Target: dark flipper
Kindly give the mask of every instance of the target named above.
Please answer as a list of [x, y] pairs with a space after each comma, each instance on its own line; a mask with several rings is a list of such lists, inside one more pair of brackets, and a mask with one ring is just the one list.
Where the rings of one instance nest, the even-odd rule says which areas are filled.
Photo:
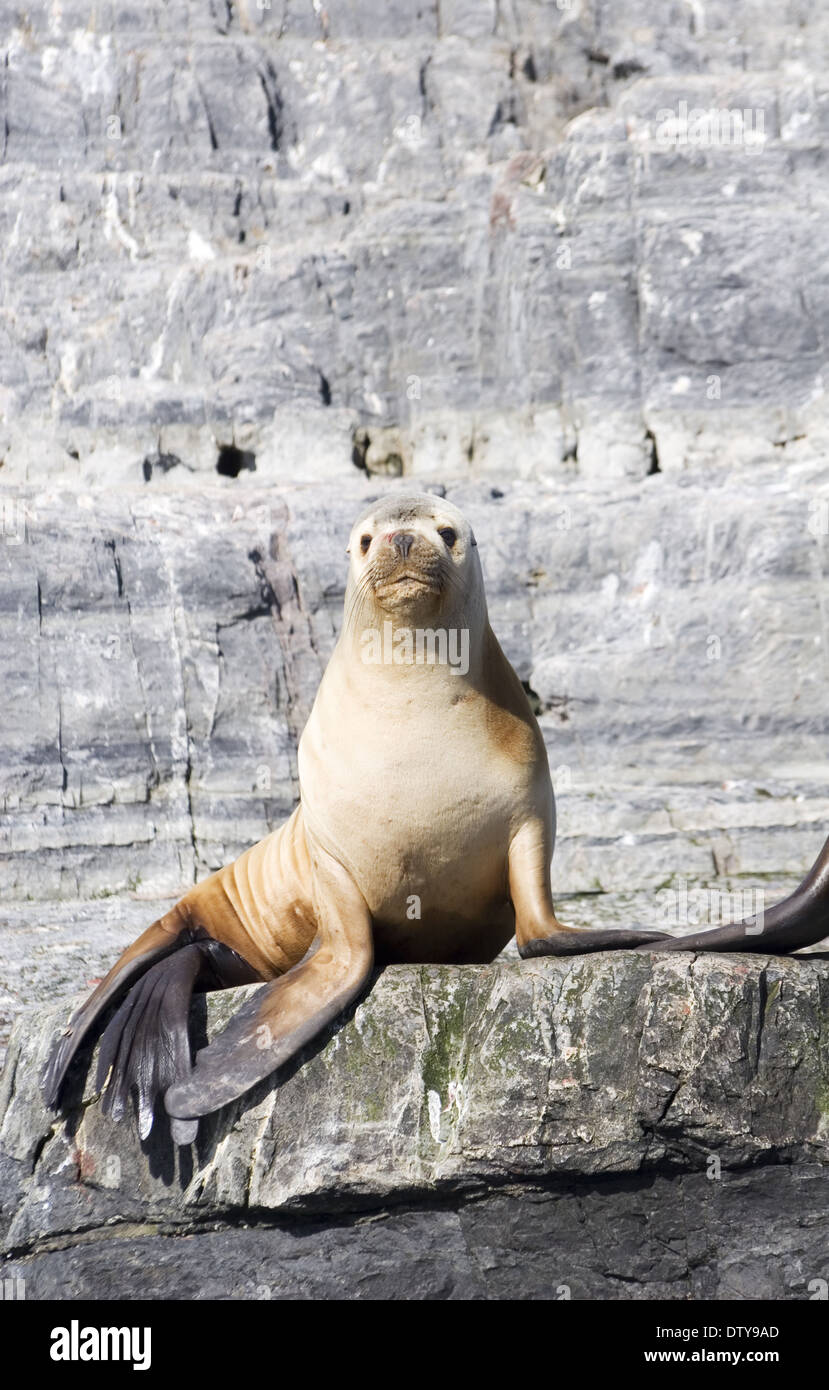
[[572, 955], [612, 949], [635, 949], [641, 951], [747, 951], [784, 954], [812, 945], [829, 936], [829, 838], [811, 869], [793, 893], [768, 911], [724, 926], [677, 936], [655, 930], [635, 929], [575, 929], [562, 926], [555, 917], [549, 891], [547, 844], [532, 825], [516, 836], [510, 847], [510, 891], [516, 911], [516, 934], [521, 957]]
[[72, 1017], [64, 1033], [57, 1041], [51, 1053], [42, 1078], [42, 1083], [46, 1104], [53, 1109], [59, 1109], [62, 1088], [69, 1068], [78, 1051], [105, 1010], [154, 963], [173, 953], [194, 937], [179, 909], [174, 910], [152, 925], [124, 953], [90, 996]]
[[519, 945], [519, 952], [522, 958], [527, 958], [550, 955], [559, 956], [583, 954], [614, 949], [656, 949], [658, 944], [672, 940], [667, 933], [655, 930], [621, 929], [610, 928], [582, 929], [568, 927], [564, 930], [552, 932]]
[[829, 935], [829, 837], [810, 871], [791, 895], [768, 910], [753, 917], [719, 927], [668, 938], [651, 946], [641, 946], [642, 950], [687, 950], [753, 952], [769, 954], [784, 954], [815, 944]]
[[515, 914], [517, 947], [522, 958], [575, 955], [608, 950], [629, 949], [665, 939], [668, 934], [654, 930], [601, 928], [589, 929], [572, 928], [560, 922], [555, 913], [551, 893], [549, 865], [552, 852], [552, 829], [542, 818], [529, 819], [511, 839], [508, 852], [508, 869], [509, 891]]
[[[197, 945], [191, 944], [151, 967], [131, 990], [107, 1026], [101, 1041], [96, 1080], [96, 1087], [103, 1092], [101, 1110], [117, 1122], [124, 1113], [130, 1092], [137, 1091], [138, 1134], [144, 1140], [152, 1129], [154, 1103], [157, 1094], [190, 1071], [191, 1059], [187, 1024], [193, 989], [202, 964], [202, 955]], [[191, 1142], [192, 1136], [175, 1136], [178, 1142]]]
[[[96, 1085], [104, 1090], [102, 1110], [116, 1120], [122, 1117], [130, 1091], [137, 1091], [139, 1134], [145, 1139], [151, 1128], [154, 1103], [159, 1093], [188, 1074], [192, 1065], [187, 1023], [193, 990], [207, 991], [255, 982], [262, 977], [230, 948], [210, 938], [205, 931], [188, 927], [137, 950], [106, 978], [73, 1019], [66, 1034], [57, 1041], [42, 1080], [48, 1105], [58, 1109], [63, 1081], [75, 1055], [107, 1007], [127, 988], [127, 995], [109, 1023], [101, 1041]], [[195, 1125], [173, 1125], [173, 1136], [177, 1143], [189, 1143], [195, 1136]], [[155, 924], [135, 946], [140, 946], [160, 924]]]
[[[142, 1140], [150, 1134], [156, 1098], [170, 1086], [188, 1077], [192, 1064], [188, 1027], [191, 998], [195, 989], [204, 990], [254, 982], [260, 978], [233, 950], [204, 936], [152, 966], [128, 994], [104, 1032], [100, 1047], [96, 1084], [103, 1092], [102, 1111], [116, 1121], [122, 1117], [131, 1091], [137, 1094], [138, 1130]], [[197, 1124], [174, 1121], [171, 1127], [175, 1142], [186, 1145], [195, 1139]]]
[[165, 1105], [175, 1124], [213, 1112], [240, 1096], [285, 1063], [344, 1010], [359, 993], [371, 973], [372, 956], [369, 950], [345, 963], [332, 960], [328, 951], [320, 948], [317, 953], [259, 991], [239, 1008], [222, 1033], [197, 1055], [193, 1071], [166, 1091]]
[[318, 918], [318, 949], [244, 1003], [222, 1033], [198, 1055], [191, 1076], [173, 1085], [165, 1094], [165, 1107], [174, 1120], [184, 1121], [205, 1115], [234, 1100], [285, 1063], [353, 1001], [369, 979], [373, 963], [372, 923], [367, 905], [347, 871], [320, 848], [315, 848], [314, 863]]

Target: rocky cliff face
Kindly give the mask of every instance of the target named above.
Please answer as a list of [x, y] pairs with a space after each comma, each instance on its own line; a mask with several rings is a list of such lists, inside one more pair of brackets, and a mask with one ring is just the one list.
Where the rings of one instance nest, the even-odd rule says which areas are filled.
[[139, 6], [44, 3], [10, 10], [0, 101], [4, 118], [2, 229], [5, 311], [0, 341], [5, 477], [180, 486], [219, 472], [292, 479], [347, 476], [353, 461], [381, 473], [645, 478], [655, 467], [811, 456], [824, 440], [825, 274], [813, 253], [822, 229], [829, 20], [798, 1], [604, 5], [591, 0], [401, 4], [192, 3]]
[[[296, 743], [341, 620], [345, 538], [358, 508], [389, 487], [440, 488], [471, 515], [480, 544], [494, 626], [540, 713], [560, 809], [553, 884], [570, 921], [685, 925], [688, 887], [703, 884], [702, 925], [758, 888], [771, 900], [803, 873], [826, 834], [829, 520], [825, 451], [826, 274], [822, 264], [829, 20], [798, 0], [604, 4], [592, 0], [287, 3], [78, 4], [6, 6], [0, 74], [0, 639], [0, 1053], [23, 1006], [74, 996], [185, 887], [259, 838], [289, 812], [296, 795]], [[540, 1292], [559, 1274], [544, 1255], [552, 1229], [576, 1232], [589, 1210], [608, 1250], [611, 1210], [641, 1234], [647, 1198], [627, 1184], [643, 1158], [630, 1148], [594, 1191], [592, 1158], [566, 1191], [550, 1166], [531, 1169], [520, 1201], [501, 1170], [481, 1203], [448, 1199], [428, 1163], [413, 1207], [402, 1210], [412, 1152], [381, 1195], [398, 1265], [411, 1257], [412, 1287], [502, 1291], [519, 1285], [487, 1282], [492, 1222], [541, 1259]], [[801, 1195], [823, 1190], [810, 1167], [745, 1169], [738, 1157], [728, 1208], [700, 1169], [654, 1169], [650, 1181], [668, 1229], [681, 1194], [688, 1249], [664, 1284], [692, 1292], [733, 1287], [693, 1252], [737, 1234], [754, 1202], [785, 1245]], [[336, 1266], [353, 1272], [376, 1228], [345, 1219], [319, 1235]], [[292, 1225], [272, 1269], [296, 1252], [296, 1289], [329, 1289]], [[29, 1186], [21, 1247], [66, 1276], [66, 1263], [42, 1245]], [[27, 1068], [16, 1049], [40, 1046], [53, 1012], [27, 1024], [12, 1052], [16, 1088]], [[641, 1268], [641, 1286], [659, 1290], [665, 1239], [656, 1235]], [[82, 1184], [73, 1196], [103, 1228], [108, 1217]], [[609, 1288], [595, 1260], [572, 1287]], [[766, 1273], [742, 1264], [745, 1291], [763, 1290]], [[232, 1239], [261, 1255], [259, 1231], [237, 1228]], [[155, 1267], [165, 1267], [165, 1237], [147, 1232]], [[17, 1184], [32, 1155], [10, 1159]], [[22, 1123], [19, 1091], [5, 1124]], [[434, 1252], [452, 1247], [451, 1273]]]
[[[225, 1299], [263, 1297], [809, 1298], [826, 1271], [829, 965], [827, 961], [679, 955], [661, 959], [629, 952], [565, 961], [506, 962], [487, 967], [389, 967], [366, 999], [284, 1072], [205, 1124], [194, 1149], [174, 1151], [164, 1124], [141, 1146], [131, 1121], [115, 1125], [101, 1115], [90, 1081], [74, 1088], [65, 1122], [43, 1113], [36, 1080], [54, 1034], [66, 1021], [65, 1002], [16, 1027], [0, 1100], [0, 1181], [8, 1272], [25, 1280], [27, 1297], [180, 1297]], [[212, 995], [198, 1025], [212, 1036], [248, 991]]]

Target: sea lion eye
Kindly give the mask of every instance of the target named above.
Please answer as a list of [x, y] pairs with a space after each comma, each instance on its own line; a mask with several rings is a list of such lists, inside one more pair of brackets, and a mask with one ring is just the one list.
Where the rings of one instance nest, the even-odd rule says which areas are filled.
[[372, 538], [370, 534], [365, 534], [361, 537], [360, 544], [361, 550], [363, 554], [366, 554], [371, 544]]
[[452, 549], [457, 539], [457, 535], [454, 529], [449, 527], [438, 528], [438, 533], [443, 539], [448, 548]]

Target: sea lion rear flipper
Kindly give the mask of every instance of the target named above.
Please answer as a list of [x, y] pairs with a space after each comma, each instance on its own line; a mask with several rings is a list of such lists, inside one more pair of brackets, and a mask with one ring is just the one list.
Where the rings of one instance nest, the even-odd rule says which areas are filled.
[[[201, 933], [200, 938], [153, 965], [131, 990], [107, 1026], [101, 1041], [95, 1085], [103, 1092], [102, 1111], [116, 1121], [122, 1117], [131, 1091], [137, 1092], [138, 1130], [143, 1140], [151, 1133], [156, 1096], [190, 1074], [192, 1063], [188, 1027], [191, 998], [195, 988], [204, 990], [254, 982], [262, 978], [233, 951]], [[196, 1125], [172, 1123], [173, 1138], [181, 1145], [195, 1139]]]
[[754, 916], [719, 927], [671, 937], [650, 949], [659, 950], [686, 950], [756, 952], [771, 954], [785, 954], [819, 942], [829, 935], [829, 837], [814, 863], [794, 892], [767, 911], [760, 909]]
[[373, 963], [371, 919], [366, 903], [346, 871], [325, 853], [317, 850], [314, 859], [319, 944], [314, 953], [259, 991], [240, 1008], [221, 1034], [197, 1055], [194, 1067], [188, 1078], [173, 1085], [165, 1094], [165, 1106], [174, 1121], [194, 1120], [236, 1099], [289, 1060], [357, 997], [370, 976]]
[[71, 1018], [65, 1032], [56, 1040], [43, 1074], [42, 1083], [46, 1104], [53, 1109], [59, 1108], [62, 1086], [71, 1063], [96, 1022], [110, 1004], [153, 964], [179, 949], [183, 933], [189, 931], [186, 920], [177, 907], [149, 927], [140, 937], [127, 948], [89, 997]]
[[[213, 939], [201, 928], [192, 928], [185, 908], [180, 904], [151, 926], [127, 949], [72, 1018], [66, 1030], [56, 1041], [43, 1074], [42, 1085], [47, 1105], [53, 1109], [59, 1108], [63, 1084], [72, 1062], [100, 1018], [120, 995], [130, 992], [106, 1030], [112, 1048], [114, 1039], [122, 1035], [132, 1010], [131, 1000], [137, 1006], [140, 977], [150, 975], [157, 985], [164, 972], [173, 970], [155, 1001], [159, 1009], [166, 996], [166, 1014], [193, 966], [184, 1014], [185, 1026], [192, 988], [212, 989], [252, 982], [262, 977], [234, 951]], [[99, 1076], [106, 1078], [111, 1062], [117, 1060], [117, 1050], [109, 1058], [109, 1062]], [[120, 1113], [113, 1096], [108, 1105], [116, 1119]], [[179, 987], [168, 995], [175, 981]], [[150, 993], [141, 996], [148, 1003]], [[187, 955], [190, 945], [196, 948]]]
[[154, 1096], [190, 1071], [191, 1061], [187, 1024], [193, 988], [202, 964], [201, 953], [196, 945], [191, 944], [152, 966], [129, 992], [107, 1027], [101, 1041], [95, 1086], [102, 1091], [101, 1110], [117, 1121], [123, 1116], [131, 1090], [136, 1089], [139, 1136], [144, 1140], [152, 1128]]

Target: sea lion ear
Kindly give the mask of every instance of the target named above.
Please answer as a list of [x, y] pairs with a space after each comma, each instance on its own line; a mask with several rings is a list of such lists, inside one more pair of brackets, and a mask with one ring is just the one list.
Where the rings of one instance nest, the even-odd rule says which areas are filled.
[[474, 533], [470, 531], [470, 547], [477, 547], [477, 542]]

